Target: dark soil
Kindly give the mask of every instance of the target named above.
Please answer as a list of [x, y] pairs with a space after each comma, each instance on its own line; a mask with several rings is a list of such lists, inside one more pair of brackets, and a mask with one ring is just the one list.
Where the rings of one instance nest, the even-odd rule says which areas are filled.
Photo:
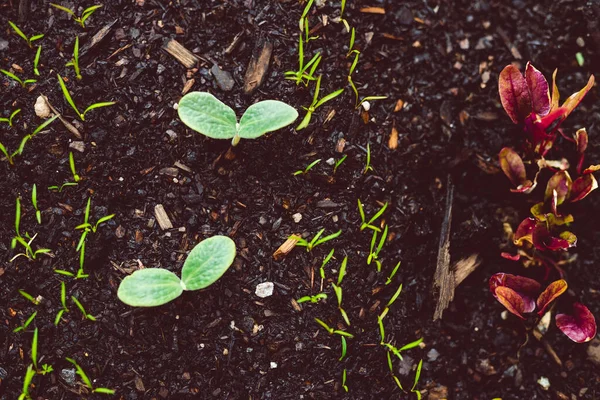
[[[29, 363], [33, 327], [38, 327], [40, 363], [53, 364], [54, 373], [35, 376], [31, 393], [35, 399], [66, 399], [86, 397], [84, 387], [67, 383], [61, 370], [73, 368], [64, 357], [76, 358], [97, 386], [114, 388], [121, 399], [203, 398], [210, 399], [370, 399], [417, 398], [399, 390], [390, 375], [375, 319], [401, 282], [404, 290], [385, 319], [387, 339], [399, 347], [422, 337], [424, 346], [404, 352], [404, 361], [394, 360], [394, 367], [405, 388], [411, 388], [417, 362], [425, 360], [418, 388], [429, 399], [596, 399], [600, 394], [599, 368], [586, 358], [589, 344], [575, 345], [553, 327], [545, 338], [564, 364], [558, 367], [543, 345], [533, 338], [521, 348], [527, 333], [517, 317], [501, 318], [502, 307], [490, 296], [487, 281], [497, 271], [522, 273], [520, 265], [499, 258], [505, 241], [501, 222], [519, 223], [531, 205], [524, 197], [510, 194], [507, 178], [481, 167], [494, 165], [500, 148], [522, 144], [518, 130], [503, 113], [497, 93], [497, 74], [508, 63], [530, 61], [548, 77], [557, 67], [562, 98], [583, 87], [590, 74], [600, 75], [597, 1], [402, 1], [394, 0], [348, 1], [345, 17], [357, 32], [357, 45], [362, 52], [355, 79], [361, 95], [386, 95], [388, 100], [373, 101], [367, 124], [355, 109], [351, 89], [317, 111], [308, 129], [296, 133], [292, 127], [237, 146], [232, 160], [224, 156], [230, 143], [208, 139], [186, 128], [174, 111], [187, 76], [196, 79], [192, 90], [210, 91], [240, 113], [262, 98], [284, 100], [299, 110], [310, 103], [312, 90], [283, 79], [283, 72], [297, 67], [297, 23], [304, 6], [295, 1], [251, 0], [110, 0], [89, 19], [85, 30], [43, 0], [33, 0], [28, 21], [17, 23], [26, 34], [45, 33], [38, 83], [28, 91], [3, 76], [0, 80], [0, 114], [22, 108], [13, 128], [0, 123], [0, 142], [15, 150], [21, 137], [43, 122], [32, 112], [36, 98], [42, 93], [72, 122], [76, 116], [62, 97], [55, 73], [68, 78], [68, 87], [80, 109], [99, 101], [117, 101], [117, 105], [90, 111], [82, 125], [84, 152], [68, 148], [76, 139], [59, 121], [29, 142], [14, 166], [0, 161], [0, 249], [4, 253], [0, 267], [0, 399], [17, 399]], [[119, 281], [142, 265], [180, 271], [185, 255], [199, 240], [217, 234], [232, 236], [239, 253], [233, 266], [214, 286], [200, 292], [188, 292], [170, 304], [153, 309], [131, 309], [115, 297]], [[600, 317], [599, 229], [600, 196], [595, 192], [574, 210], [578, 259], [568, 267], [570, 291]], [[441, 321], [431, 321], [437, 300], [433, 284], [448, 174], [456, 184], [451, 241], [453, 261], [479, 252], [484, 262], [456, 291], [455, 299]], [[310, 16], [311, 28], [326, 14], [331, 22], [314, 34], [320, 37], [306, 45], [307, 57], [321, 50], [322, 95], [346, 85], [348, 35], [332, 19], [339, 14], [339, 2], [329, 2]], [[0, 4], [0, 44], [8, 40], [8, 48], [0, 51], [0, 68], [19, 65], [31, 78], [34, 53], [8, 27], [7, 20], [18, 21], [18, 0]], [[390, 204], [384, 216], [391, 235], [381, 254], [382, 274], [366, 263], [371, 235], [359, 229], [358, 198], [371, 216], [386, 202]], [[595, 87], [564, 125], [566, 133], [585, 125], [590, 136], [589, 163], [600, 163], [598, 91]], [[85, 204], [92, 196], [92, 221], [111, 212], [117, 215], [87, 241], [85, 267], [90, 278], [76, 280], [53, 273], [54, 268], [76, 271], [79, 262], [76, 247]], [[29, 261], [21, 257], [10, 263], [15, 199], [20, 196], [24, 206], [20, 232], [38, 233], [34, 245], [52, 249], [52, 255]], [[274, 43], [268, 78], [253, 95], [244, 95], [242, 88], [247, 64], [261, 39]], [[271, 255], [292, 233], [311, 236], [323, 228], [343, 235], [308, 252], [298, 247], [278, 262]], [[77, 81], [71, 67], [66, 67], [77, 34], [83, 47], [100, 28], [116, 20], [107, 38], [81, 58], [83, 80]], [[319, 292], [318, 267], [333, 246], [336, 258], [326, 267], [328, 300], [295, 310], [291, 300]], [[162, 50], [164, 38], [174, 38], [203, 59], [191, 72]], [[330, 285], [345, 254], [349, 257], [343, 304], [353, 326], [344, 326]], [[85, 320], [72, 302], [57, 328], [53, 320], [60, 307], [60, 281], [65, 279], [69, 296], [76, 296], [98, 321]], [[352, 333], [347, 358], [340, 362], [340, 340], [315, 324], [314, 317]], [[216, 86], [209, 58], [234, 76], [234, 90], [225, 93]], [[59, 193], [45, 188], [71, 180], [68, 153], [72, 150], [82, 182]], [[347, 159], [334, 176], [326, 160], [343, 156], [335, 150], [339, 139], [345, 138]], [[154, 220], [154, 206], [163, 204], [175, 228], [163, 231]], [[37, 226], [29, 196], [36, 183], [43, 223]], [[254, 294], [257, 283], [275, 282], [275, 294], [262, 300]], [[39, 313], [25, 333], [12, 333], [34, 310]], [[394, 125], [399, 133], [399, 148], [390, 151], [387, 140]], [[291, 176], [318, 157], [324, 160], [306, 175]], [[36, 307], [19, 294], [19, 288], [44, 300]], [[363, 174], [367, 143], [371, 150], [372, 173]], [[391, 285], [384, 281], [398, 260], [403, 262]], [[385, 15], [359, 12], [365, 6], [384, 7]], [[242, 39], [229, 55], [224, 51], [241, 31]], [[347, 369], [348, 394], [341, 386], [342, 370]], [[543, 376], [551, 382], [547, 392], [536, 382]], [[574, 60], [578, 51], [585, 57], [583, 68]], [[405, 101], [403, 110], [393, 112], [398, 99]], [[169, 171], [177, 161], [190, 168]], [[291, 215], [303, 215], [297, 224]]]

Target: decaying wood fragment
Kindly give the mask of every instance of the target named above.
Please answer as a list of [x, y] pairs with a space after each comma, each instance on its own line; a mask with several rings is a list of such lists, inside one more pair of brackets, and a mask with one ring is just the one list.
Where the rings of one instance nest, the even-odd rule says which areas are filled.
[[388, 141], [388, 146], [390, 150], [395, 150], [398, 146], [398, 136], [399, 138], [398, 132], [394, 124], [391, 131], [389, 140]]
[[236, 35], [229, 46], [226, 48], [225, 53], [226, 54], [228, 55], [232, 53], [239, 43], [244, 33], [243, 29], [242, 31], [237, 34]]
[[48, 98], [44, 95], [42, 94], [41, 96], [46, 103], [46, 104], [59, 119], [67, 129], [70, 132], [79, 139], [82, 139], [82, 136], [78, 129], [66, 120], [49, 102]]
[[19, 3], [18, 15], [18, 19], [19, 23], [23, 23], [27, 21], [30, 10], [30, 0], [20, 0]]
[[184, 66], [187, 68], [193, 68], [199, 62], [199, 58], [174, 39], [167, 39], [161, 48], [171, 55]]
[[454, 192], [454, 186], [449, 174], [447, 181], [446, 202], [445, 213], [441, 229], [436, 269], [434, 277], [434, 286], [438, 288], [439, 292], [439, 296], [433, 319], [436, 320], [442, 317], [443, 311], [446, 309], [453, 298], [455, 285], [454, 275], [450, 269], [450, 235], [452, 215], [452, 211]]
[[104, 40], [108, 35], [112, 28], [116, 24], [117, 20], [117, 19], [109, 23], [99, 30], [80, 50], [80, 57], [83, 57], [96, 46]]
[[162, 230], [170, 229], [174, 228], [162, 204], [157, 204], [154, 210], [156, 219], [158, 222]]
[[377, 7], [367, 6], [369, 7], [364, 7], [360, 9], [360, 12], [364, 13], [377, 14], [385, 14], [385, 9], [381, 7]]
[[458, 261], [454, 264], [452, 268], [454, 275], [454, 284], [455, 288], [459, 286], [481, 263], [481, 259], [477, 253], [474, 253], [469, 256]]
[[182, 90], [182, 95], [184, 95], [189, 92], [189, 91], [193, 86], [195, 84], [195, 80], [193, 78], [188, 80], [187, 80]]
[[295, 237], [300, 237], [299, 236], [292, 235], [274, 252], [273, 257], [275, 260], [279, 260], [286, 256], [295, 246], [298, 241], [299, 240]]
[[260, 43], [255, 50], [248, 65], [244, 79], [244, 85], [243, 89], [245, 94], [250, 94], [262, 84], [267, 73], [273, 48], [272, 43], [267, 40], [258, 42]]

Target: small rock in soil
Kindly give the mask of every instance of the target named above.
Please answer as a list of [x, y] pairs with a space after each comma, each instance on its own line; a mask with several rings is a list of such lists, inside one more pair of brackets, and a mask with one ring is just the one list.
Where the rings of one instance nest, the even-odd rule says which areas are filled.
[[435, 348], [432, 348], [427, 354], [428, 360], [432, 362], [435, 361], [436, 361], [440, 354], [439, 353]]
[[302, 214], [300, 213], [295, 213], [297, 214], [293, 214], [292, 217], [295, 223], [299, 223], [302, 219]]
[[403, 360], [401, 360], [398, 366], [398, 373], [403, 376], [407, 376], [412, 372], [412, 368], [414, 360], [412, 357], [408, 356], [404, 356]]
[[217, 85], [221, 90], [226, 91], [231, 91], [233, 87], [235, 82], [229, 72], [221, 70], [218, 65], [215, 64], [211, 69], [211, 72], [215, 79]]
[[489, 359], [481, 359], [477, 361], [477, 363], [475, 369], [479, 372], [487, 376], [490, 376], [496, 374], [497, 372], [494, 367], [491, 363]]
[[60, 373], [60, 377], [69, 385], [74, 385], [76, 380], [76, 374], [75, 369], [62, 369]]
[[447, 399], [448, 397], [448, 389], [446, 386], [438, 385], [438, 386], [429, 390], [428, 399], [429, 400], [438, 400]]
[[85, 149], [85, 145], [83, 141], [74, 141], [69, 144], [69, 148], [73, 149], [81, 153], [83, 153]]
[[37, 116], [41, 118], [47, 118], [51, 115], [51, 111], [46, 101], [43, 97], [44, 96], [39, 96], [36, 100], [36, 102], [34, 106], [34, 110]]
[[9, 46], [9, 42], [5, 40], [0, 38], [0, 51], [2, 51], [7, 50]]
[[600, 366], [600, 339], [596, 338], [590, 342], [588, 346], [587, 351], [588, 359], [595, 364], [599, 366]]
[[413, 15], [411, 10], [407, 7], [404, 6], [400, 8], [400, 10], [396, 13], [399, 23], [407, 26], [412, 24], [413, 22]]
[[544, 390], [548, 390], [550, 387], [550, 382], [548, 379], [548, 378], [542, 376], [537, 382], [542, 388]]
[[256, 287], [255, 293], [258, 297], [263, 298], [270, 297], [273, 293], [274, 288], [274, 284], [271, 282], [265, 282], [258, 284]]

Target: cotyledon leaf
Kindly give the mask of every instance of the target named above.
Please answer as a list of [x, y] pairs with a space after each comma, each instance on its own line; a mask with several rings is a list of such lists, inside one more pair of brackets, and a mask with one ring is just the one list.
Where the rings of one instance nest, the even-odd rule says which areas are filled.
[[198, 243], [189, 254], [184, 263], [182, 271], [182, 280], [185, 286], [186, 290], [196, 290], [206, 288], [219, 279], [232, 264], [236, 254], [236, 249], [234, 241], [226, 236], [214, 236]]
[[239, 136], [242, 138], [253, 139], [261, 136], [268, 132], [274, 131], [289, 125], [297, 119], [298, 113], [294, 108], [283, 102], [274, 100], [266, 100], [250, 105], [241, 118], [239, 129]]
[[183, 123], [192, 129], [206, 136], [216, 139], [230, 139], [235, 136], [237, 128], [237, 118], [233, 110], [210, 93], [202, 92], [192, 92], [185, 95], [180, 101], [178, 105], [178, 114]]
[[118, 298], [127, 305], [138, 307], [151, 307], [163, 305], [173, 300], [181, 295], [184, 289], [181, 281], [177, 275], [167, 270], [160, 268], [147, 268], [136, 271], [129, 276], [125, 277], [119, 286], [117, 294]]

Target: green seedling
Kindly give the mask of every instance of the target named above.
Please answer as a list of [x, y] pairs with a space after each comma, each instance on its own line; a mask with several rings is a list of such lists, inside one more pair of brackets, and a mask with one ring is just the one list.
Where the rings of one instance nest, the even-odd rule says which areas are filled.
[[309, 242], [301, 237], [294, 235], [292, 235], [288, 238], [292, 239], [297, 240], [296, 246], [306, 247], [308, 252], [312, 251], [312, 249], [316, 246], [334, 239], [341, 235], [342, 231], [340, 230], [337, 232], [327, 236], [320, 238], [326, 228], [323, 228], [316, 234], [310, 242]]
[[15, 219], [14, 223], [15, 231], [16, 236], [12, 238], [11, 245], [11, 249], [15, 249], [18, 242], [19, 238], [22, 238], [20, 231], [21, 209], [20, 198], [21, 197], [17, 197], [16, 200]]
[[340, 286], [346, 274], [346, 271], [348, 258], [346, 255], [342, 261], [339, 272], [338, 273], [337, 285]]
[[347, 155], [344, 155], [343, 157], [336, 161], [334, 166], [333, 173], [334, 175], [337, 171], [337, 170], [346, 159], [347, 157]]
[[315, 321], [322, 327], [331, 335], [336, 334], [342, 336], [344, 336], [350, 338], [354, 338], [354, 335], [348, 332], [340, 330], [338, 330], [328, 326], [326, 323], [318, 318], [315, 318]]
[[318, 108], [327, 102], [339, 96], [345, 89], [340, 89], [333, 92], [327, 95], [319, 100], [318, 98], [320, 89], [321, 79], [321, 74], [317, 79], [317, 81], [311, 105], [308, 107], [303, 107], [306, 111], [306, 115], [300, 124], [296, 128], [296, 130], [300, 130], [306, 128], [310, 122], [313, 114]]
[[416, 389], [416, 387], [420, 379], [421, 372], [422, 368], [423, 360], [421, 359], [417, 367], [416, 371], [413, 385], [410, 392], [415, 393], [415, 394], [418, 400], [421, 400], [422, 397], [420, 391]]
[[303, 174], [306, 174], [316, 165], [322, 160], [320, 159], [316, 159], [308, 165], [307, 166], [304, 170], [299, 170], [293, 173], [294, 177], [295, 176]]
[[350, 31], [350, 27], [349, 24], [346, 19], [343, 18], [344, 10], [345, 10], [346, 0], [342, 0], [341, 2], [340, 17], [339, 17], [341, 22], [343, 23], [345, 27], [348, 32]]
[[25, 241], [25, 239], [21, 237], [16, 237], [17, 242], [22, 245], [25, 249], [25, 253], [20, 253], [11, 258], [10, 262], [13, 262], [17, 258], [23, 256], [30, 260], [36, 260], [38, 255], [43, 254], [49, 253], [52, 251], [47, 248], [41, 248], [34, 251], [32, 247], [31, 248], [31, 244], [37, 236], [37, 232], [34, 236], [29, 239], [29, 241]]
[[40, 44], [37, 49], [33, 65], [34, 75], [39, 76], [40, 76], [39, 70], [38, 69], [40, 57], [41, 55], [42, 47]]
[[65, 182], [67, 183], [63, 183], [60, 187], [56, 185], [50, 186], [49, 185], [48, 190], [54, 190], [59, 192], [60, 193], [66, 187], [77, 186], [78, 184], [74, 182]]
[[575, 55], [576, 60], [579, 66], [582, 67], [584, 66], [585, 60], [583, 54], [581, 52], [577, 52]]
[[[357, 108], [364, 104], [364, 103], [376, 100], [383, 100], [389, 98], [386, 96], [366, 96], [359, 102], [356, 108]], [[365, 104], [365, 106], [364, 107], [367, 112], [370, 108], [370, 105]]]
[[294, 81], [298, 87], [299, 83], [304, 83], [305, 86], [308, 86], [309, 82], [317, 80], [318, 79], [313, 76], [316, 71], [322, 58], [320, 52], [315, 54], [308, 63], [304, 64], [304, 48], [302, 36], [300, 34], [299, 39], [298, 51], [299, 57], [299, 67], [297, 71], [288, 71], [284, 73], [285, 79]]
[[58, 73], [57, 76], [61, 89], [66, 100], [82, 121], [85, 121], [85, 115], [91, 110], [103, 107], [111, 106], [117, 103], [115, 102], [101, 102], [93, 104], [86, 108], [83, 113], [80, 112], [74, 102], [68, 90], [62, 77]]
[[320, 277], [321, 279], [320, 289], [322, 292], [323, 288], [323, 283], [325, 279], [325, 272], [324, 268], [325, 266], [330, 260], [333, 257], [335, 249], [332, 249], [326, 257], [325, 257], [319, 270]]
[[80, 176], [77, 174], [75, 164], [74, 157], [72, 152], [70, 152], [69, 155], [69, 164], [70, 168], [73, 178], [74, 182], [76, 183], [80, 181]]
[[36, 371], [38, 370], [38, 328], [35, 328], [32, 340], [31, 355], [32, 362]]
[[37, 188], [36, 184], [34, 184], [32, 190], [31, 197], [33, 206], [36, 212], [36, 219], [39, 225], [40, 223], [41, 225], [41, 212], [38, 207], [37, 202]]
[[17, 150], [12, 153], [10, 153], [4, 145], [0, 142], [0, 152], [5, 155], [10, 165], [14, 165], [14, 157], [18, 155], [22, 155], [26, 143], [34, 137], [40, 132], [44, 129], [55, 120], [59, 116], [54, 116], [43, 123], [39, 126], [30, 134], [24, 136]]
[[27, 368], [26, 373], [24, 379], [22, 391], [19, 397], [18, 396], [18, 400], [26, 400], [31, 399], [31, 396], [29, 392], [29, 389], [32, 383], [33, 378], [36, 374], [32, 364], [30, 364]]
[[72, 301], [74, 302], [77, 307], [81, 312], [85, 318], [91, 321], [96, 321], [96, 318], [92, 315], [86, 312], [86, 311], [83, 305], [82, 304], [76, 297], [72, 296], [71, 297]]
[[55, 326], [58, 326], [62, 317], [65, 312], [69, 312], [69, 310], [66, 304], [66, 285], [64, 281], [61, 281], [61, 293], [60, 298], [62, 307], [58, 312], [55, 318], [54, 322]]
[[348, 49], [348, 53], [347, 53], [346, 57], [348, 57], [353, 54], [356, 54], [358, 57], [358, 54], [361, 52], [357, 51], [359, 50], [353, 49], [355, 41], [355, 36], [356, 32], [354, 27], [353, 26], [350, 32], [351, 33], [350, 38]]
[[310, 32], [308, 18], [304, 18], [304, 27], [305, 37], [305, 41], [307, 44], [310, 40], [314, 40], [320, 38], [317, 36], [310, 36]]
[[18, 327], [13, 330], [13, 333], [16, 333], [21, 332], [26, 330], [31, 323], [35, 318], [37, 314], [37, 311], [34, 311], [21, 326]]
[[71, 66], [73, 67], [76, 74], [76, 78], [81, 81], [82, 77], [80, 73], [79, 60], [79, 39], [77, 35], [76, 37], [73, 50], [73, 56], [71, 60], [64, 66]]
[[27, 37], [17, 25], [10, 21], [8, 21], [9, 24], [15, 33], [23, 39], [27, 44], [30, 48], [33, 48], [33, 42], [38, 40], [44, 37], [44, 34], [40, 34], [31, 36], [32, 37]]
[[0, 68], [0, 72], [17, 82], [24, 88], [29, 84], [34, 84], [32, 83], [38, 82], [34, 79], [27, 79], [23, 80], [14, 74], [9, 71]]
[[85, 28], [85, 21], [97, 10], [103, 6], [101, 5], [96, 5], [86, 8], [82, 13], [80, 17], [77, 17], [76, 13], [72, 10], [68, 8], [54, 3], [50, 3], [50, 5], [60, 10], [70, 14], [74, 21], [80, 24], [81, 28]]
[[83, 246], [89, 232], [96, 233], [99, 227], [111, 219], [114, 218], [115, 214], [106, 215], [98, 219], [94, 226], [89, 221], [90, 212], [91, 204], [91, 196], [87, 202], [86, 208], [84, 214], [84, 222], [74, 228], [77, 230], [82, 230], [82, 234], [79, 241], [77, 246], [76, 251], [80, 251], [81, 247]]
[[388, 232], [388, 226], [386, 225], [383, 233], [376, 247], [374, 246], [377, 242], [377, 238], [378, 232], [373, 230], [373, 234], [370, 247], [370, 251], [369, 255], [367, 259], [367, 265], [369, 265], [374, 261], [377, 267], [377, 272], [381, 272], [382, 263], [378, 260], [378, 256], [387, 238]]
[[336, 295], [337, 300], [338, 304], [338, 308], [342, 317], [348, 326], [351, 326], [348, 315], [342, 307], [343, 290], [342, 290], [341, 286], [335, 285], [337, 284], [332, 283], [332, 286]]
[[44, 363], [42, 366], [42, 368], [38, 373], [42, 375], [45, 375], [54, 371], [52, 365]]
[[345, 368], [344, 369], [342, 373], [342, 388], [347, 392], [350, 390], [346, 384], [347, 376], [347, 372]]
[[21, 113], [21, 109], [16, 109], [18, 110], [13, 111], [10, 116], [9, 118], [0, 118], [0, 122], [4, 122], [9, 124], [10, 127], [14, 126], [13, 125], [13, 120], [17, 114]]
[[367, 228], [371, 229], [378, 232], [381, 232], [381, 229], [373, 225], [373, 224], [385, 211], [388, 205], [387, 201], [380, 210], [366, 223], [366, 219], [362, 203], [358, 198], [358, 207], [361, 219], [361, 223], [360, 232]]
[[393, 278], [397, 272], [401, 264], [401, 260], [400, 262], [398, 262], [386, 280], [385, 285], [389, 285], [392, 281]]
[[298, 304], [299, 303], [303, 303], [306, 302], [317, 303], [321, 300], [327, 299], [327, 294], [323, 293], [317, 293], [319, 294], [309, 296], [305, 296], [300, 298], [296, 300]]
[[363, 171], [363, 174], [365, 174], [369, 171], [373, 171], [373, 169], [371, 165], [371, 157], [370, 144], [367, 144], [366, 153], [366, 158], [365, 167]]
[[304, 21], [307, 17], [311, 7], [314, 2], [314, 0], [309, 0], [305, 6], [301, 15], [301, 17], [299, 21], [299, 27], [300, 31], [303, 31], [305, 24], [304, 26]]
[[341, 357], [337, 360], [341, 362], [345, 357], [347, 352], [347, 342], [345, 337], [343, 336], [341, 336]]
[[111, 395], [115, 394], [115, 390], [101, 387], [94, 388], [90, 379], [82, 368], [74, 359], [70, 358], [66, 358], [66, 360], [75, 366], [77, 375], [79, 375], [82, 380], [87, 388], [94, 393], [107, 394]]
[[[352, 75], [357, 65], [359, 59], [360, 53], [361, 52], [356, 51], [355, 53], [354, 51], [355, 57], [350, 67], [349, 72], [347, 78], [348, 82], [352, 89], [355, 95], [355, 106], [358, 106], [359, 98], [359, 94], [357, 89], [352, 79]], [[348, 55], [352, 55], [351, 51]]]
[[241, 139], [255, 139], [265, 134], [282, 128], [294, 122], [298, 116], [297, 110], [283, 102], [272, 100], [267, 100], [258, 102], [250, 106], [244, 113], [238, 123], [235, 111], [208, 92], [192, 92], [185, 95], [178, 104], [178, 115], [182, 122], [193, 130], [213, 139], [232, 139], [232, 146], [236, 146]]
[[181, 274], [181, 279], [174, 273], [165, 269], [157, 268], [148, 268], [135, 271], [132, 275], [125, 277], [119, 286], [117, 296], [123, 303], [136, 307], [151, 307], [163, 305], [178, 297], [185, 291], [192, 291], [206, 288], [218, 280], [227, 270], [233, 262], [236, 254], [236, 247], [234, 241], [226, 236], [214, 236], [200, 242], [194, 247], [185, 260]]
[[55, 269], [54, 272], [60, 275], [67, 276], [76, 279], [83, 279], [89, 277], [89, 274], [85, 274], [83, 268], [83, 263], [85, 250], [81, 250], [85, 248], [85, 243], [80, 250], [80, 266], [76, 274], [73, 273], [69, 271], [60, 269]]

